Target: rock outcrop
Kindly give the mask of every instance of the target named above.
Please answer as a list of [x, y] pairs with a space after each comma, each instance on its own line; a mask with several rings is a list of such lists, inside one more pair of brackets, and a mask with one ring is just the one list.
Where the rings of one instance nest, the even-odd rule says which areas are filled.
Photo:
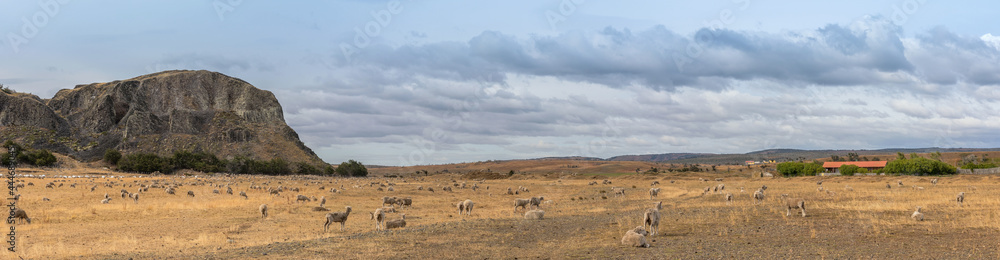
[[[244, 81], [215, 72], [203, 71], [166, 71], [125, 80], [79, 85], [72, 89], [63, 89], [44, 104], [41, 99], [8, 95], [0, 98], [0, 118], [4, 119], [0, 126], [9, 137], [13, 129], [28, 127], [53, 131], [59, 140], [72, 139], [77, 144], [54, 150], [66, 152], [82, 160], [98, 160], [108, 148], [118, 149], [124, 153], [149, 152], [165, 156], [179, 150], [212, 152], [222, 158], [241, 156], [265, 160], [281, 158], [289, 162], [305, 162], [317, 166], [323, 163], [313, 152], [300, 141], [297, 134], [284, 121], [281, 105], [271, 92], [259, 89]], [[46, 142], [27, 139], [28, 144], [36, 147]]]

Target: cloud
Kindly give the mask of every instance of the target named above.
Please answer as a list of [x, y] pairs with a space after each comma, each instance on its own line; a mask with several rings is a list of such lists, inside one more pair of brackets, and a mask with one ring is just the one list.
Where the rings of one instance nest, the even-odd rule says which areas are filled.
[[928, 109], [921, 105], [911, 101], [898, 100], [894, 100], [890, 102], [890, 106], [897, 112], [904, 114], [908, 116], [920, 118], [929, 118], [933, 116], [933, 113]]

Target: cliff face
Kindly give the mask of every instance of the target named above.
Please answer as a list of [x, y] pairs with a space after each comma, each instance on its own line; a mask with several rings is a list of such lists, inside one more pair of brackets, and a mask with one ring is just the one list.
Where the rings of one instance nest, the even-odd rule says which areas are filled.
[[[60, 136], [73, 138], [79, 144], [90, 144], [74, 148], [71, 154], [83, 160], [98, 160], [108, 148], [118, 149], [124, 153], [149, 152], [165, 155], [181, 150], [211, 152], [222, 157], [246, 156], [258, 159], [282, 158], [290, 162], [303, 162], [318, 165], [323, 162], [298, 139], [298, 135], [284, 122], [281, 106], [271, 92], [259, 89], [242, 80], [214, 72], [204, 71], [165, 71], [126, 80], [79, 85], [72, 89], [61, 90], [47, 103], [36, 102], [38, 113], [48, 112], [56, 116], [28, 122], [3, 121], [3, 127], [26, 125], [47, 129], [55, 129]], [[68, 131], [60, 132], [60, 121]], [[14, 109], [21, 111], [26, 109], [8, 108], [2, 111]], [[25, 104], [33, 104], [28, 101], [19, 101]]]

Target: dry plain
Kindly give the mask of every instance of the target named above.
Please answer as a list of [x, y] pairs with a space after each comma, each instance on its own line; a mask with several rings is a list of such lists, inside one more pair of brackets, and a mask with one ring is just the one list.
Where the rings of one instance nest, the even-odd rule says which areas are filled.
[[[398, 178], [341, 178], [306, 176], [161, 175], [126, 175], [93, 169], [68, 171], [31, 169], [21, 172], [35, 177], [17, 177], [25, 183], [19, 203], [33, 220], [31, 224], [17, 224], [17, 253], [5, 252], [5, 258], [44, 259], [370, 259], [378, 257], [409, 259], [461, 259], [588, 258], [611, 259], [769, 258], [1000, 258], [998, 236], [1000, 228], [1000, 187], [995, 176], [965, 175], [939, 177], [913, 176], [808, 177], [763, 179], [711, 173], [693, 174], [615, 175], [573, 174], [520, 174], [500, 179], [483, 179], [479, 176], [444, 174]], [[649, 237], [651, 248], [634, 248], [621, 245], [620, 240], [625, 231], [641, 224], [643, 210], [663, 200], [660, 234]], [[381, 206], [382, 196], [411, 197], [414, 205], [386, 216], [391, 220], [406, 214], [407, 227], [377, 232], [368, 213]], [[353, 207], [343, 232], [336, 223], [328, 232], [323, 232], [324, 213], [312, 210], [319, 202], [295, 202], [298, 194], [327, 198], [326, 208], [340, 212], [347, 206]], [[514, 212], [513, 199], [543, 196], [544, 220], [523, 220], [521, 208]], [[779, 195], [789, 194], [806, 200], [807, 216], [787, 216]], [[162, 187], [142, 192], [138, 203], [120, 196], [120, 189], [135, 193], [139, 186], [152, 184], [179, 185], [176, 195], [167, 194]], [[476, 202], [472, 216], [458, 216], [455, 204], [468, 198]], [[765, 202], [756, 206], [749, 195], [763, 185], [768, 186]], [[916, 206], [922, 206], [926, 219], [918, 222], [909, 217]], [[453, 193], [440, 189], [462, 183], [479, 185], [478, 190], [455, 187]], [[247, 193], [248, 199], [225, 193], [225, 185]], [[263, 220], [257, 210], [260, 204], [269, 204], [271, 214]], [[392, 183], [395, 191], [380, 191], [371, 182]], [[704, 188], [725, 183], [724, 191], [704, 194]], [[625, 197], [611, 196], [612, 187], [626, 187]], [[505, 195], [507, 187], [529, 189], [519, 195]], [[966, 192], [966, 203], [960, 207], [954, 200], [957, 193]], [[662, 188], [657, 198], [649, 199], [649, 187]], [[265, 188], [286, 188], [280, 195], [269, 195]], [[723, 200], [724, 193], [733, 193], [734, 200], [728, 203]], [[106, 193], [113, 199], [107, 204], [100, 203]], [[588, 185], [608, 179], [612, 184]], [[417, 187], [434, 187], [434, 193]], [[935, 186], [929, 180], [940, 178]]]

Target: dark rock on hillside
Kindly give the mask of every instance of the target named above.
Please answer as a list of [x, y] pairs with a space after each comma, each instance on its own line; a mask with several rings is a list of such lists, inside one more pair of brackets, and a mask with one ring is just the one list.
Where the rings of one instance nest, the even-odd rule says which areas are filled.
[[259, 89], [244, 81], [215, 72], [203, 71], [165, 71], [125, 80], [79, 85], [72, 89], [62, 89], [45, 104], [40, 99], [19, 101], [18, 107], [4, 106], [1, 111], [12, 110], [38, 114], [41, 119], [23, 120], [8, 124], [6, 118], [1, 126], [22, 125], [51, 130], [64, 140], [71, 138], [77, 144], [69, 149], [72, 155], [84, 160], [99, 160], [107, 148], [120, 149], [123, 153], [148, 152], [167, 155], [179, 150], [211, 152], [223, 158], [242, 156], [266, 160], [278, 157], [290, 162], [304, 162], [315, 165], [324, 163], [299, 140], [298, 136], [284, 121], [281, 106], [271, 92]]

